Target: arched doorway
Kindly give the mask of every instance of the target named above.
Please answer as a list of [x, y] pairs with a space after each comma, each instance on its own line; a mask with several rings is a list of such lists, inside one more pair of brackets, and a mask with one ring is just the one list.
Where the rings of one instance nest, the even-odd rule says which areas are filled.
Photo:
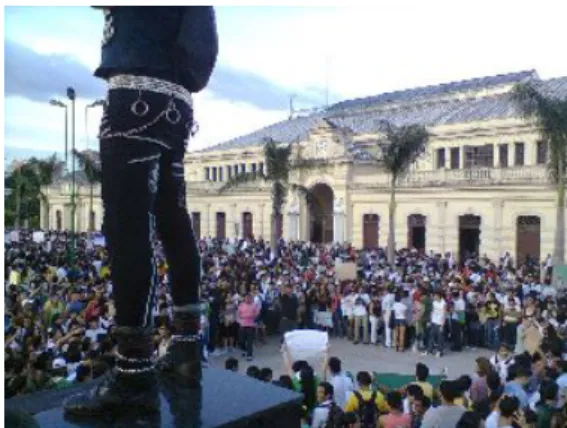
[[409, 249], [414, 248], [419, 251], [425, 251], [426, 247], [426, 216], [419, 214], [412, 214], [408, 216], [408, 235], [407, 244]]
[[333, 222], [333, 209], [334, 195], [333, 191], [327, 184], [319, 183], [314, 186], [311, 190], [314, 199], [310, 208], [310, 231], [309, 235], [312, 242], [319, 243], [325, 243], [332, 242], [334, 237]]
[[516, 231], [516, 263], [518, 267], [524, 264], [531, 264], [537, 266], [540, 261], [541, 224], [541, 220], [539, 216], [520, 216], [517, 218]]
[[480, 237], [481, 217], [476, 215], [464, 215], [459, 217], [459, 257], [462, 264], [471, 256], [479, 254], [480, 242]]
[[363, 219], [363, 247], [366, 249], [373, 249], [378, 247], [379, 241], [379, 216], [376, 214], [364, 214]]

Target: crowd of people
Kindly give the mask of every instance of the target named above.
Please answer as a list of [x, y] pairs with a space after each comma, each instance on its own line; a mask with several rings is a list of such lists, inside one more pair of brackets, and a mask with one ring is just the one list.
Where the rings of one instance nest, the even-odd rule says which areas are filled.
[[[281, 334], [299, 328], [327, 330], [331, 337], [348, 338], [355, 345], [363, 344], [395, 348], [399, 352], [412, 351], [442, 357], [447, 351], [460, 352], [466, 347], [487, 347], [496, 353], [489, 365], [478, 361], [478, 377], [442, 382], [437, 394], [410, 386], [401, 391], [370, 391], [367, 373], [361, 371], [354, 380], [361, 393], [340, 399], [344, 388], [331, 381], [337, 373], [336, 360], [328, 359], [329, 375], [315, 376], [309, 367], [292, 367], [299, 362], [290, 362], [289, 386], [305, 393], [306, 417], [316, 428], [322, 427], [320, 406], [334, 397], [333, 416], [339, 407], [347, 420], [356, 412], [361, 423], [357, 406], [375, 395], [381, 426], [403, 427], [414, 407], [428, 407], [420, 398], [440, 399], [434, 413], [445, 420], [441, 408], [453, 405], [456, 390], [467, 399], [469, 410], [482, 401], [505, 418], [517, 396], [519, 409], [537, 409], [551, 403], [552, 384], [565, 389], [563, 371], [567, 331], [567, 299], [552, 285], [549, 259], [516, 267], [509, 253], [494, 261], [474, 256], [459, 264], [450, 253], [436, 254], [407, 249], [397, 250], [395, 264], [387, 263], [383, 249], [358, 250], [348, 244], [325, 245], [306, 242], [280, 242], [277, 256], [271, 253], [269, 244], [261, 239], [235, 241], [206, 238], [199, 241], [202, 264], [202, 338], [209, 357], [241, 352], [252, 363], [255, 344], [264, 342], [268, 334]], [[73, 239], [75, 250], [69, 252], [71, 237], [67, 232], [51, 232], [11, 231], [5, 238], [5, 340], [6, 394], [7, 398], [50, 388], [61, 388], [101, 376], [114, 366], [112, 282], [107, 252], [101, 235], [81, 234]], [[156, 359], [164, 355], [173, 334], [167, 267], [162, 248], [156, 240], [155, 255], [158, 277], [154, 310]], [[355, 263], [356, 271], [350, 278], [338, 273], [339, 265]], [[317, 387], [308, 394], [302, 378], [310, 371]], [[419, 424], [412, 415], [411, 426], [438, 427], [429, 415]], [[271, 379], [272, 373], [266, 368], [253, 377]], [[498, 374], [499, 388], [489, 388], [496, 385], [494, 373]], [[518, 388], [527, 377], [530, 386]], [[505, 394], [495, 398], [503, 385]], [[474, 410], [473, 414], [488, 417], [485, 413]], [[560, 409], [564, 402], [555, 402]]]

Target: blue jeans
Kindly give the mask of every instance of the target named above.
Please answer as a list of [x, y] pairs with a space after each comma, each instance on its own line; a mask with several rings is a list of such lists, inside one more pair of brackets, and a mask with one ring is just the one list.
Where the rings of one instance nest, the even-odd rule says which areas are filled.
[[444, 345], [443, 326], [432, 323], [429, 327], [428, 343], [429, 347], [429, 352], [432, 353], [434, 352], [434, 348], [436, 347], [438, 352], [441, 353], [443, 352]]
[[488, 319], [485, 324], [486, 328], [486, 346], [490, 349], [496, 349], [499, 345], [499, 329], [500, 321], [498, 320]]

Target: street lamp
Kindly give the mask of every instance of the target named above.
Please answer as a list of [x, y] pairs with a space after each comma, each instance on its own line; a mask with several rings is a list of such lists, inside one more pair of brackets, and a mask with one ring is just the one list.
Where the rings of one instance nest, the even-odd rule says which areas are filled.
[[65, 148], [64, 152], [65, 160], [65, 167], [67, 170], [68, 154], [68, 106], [64, 103], [58, 100], [53, 99], [49, 101], [50, 105], [62, 108], [66, 109], [65, 110], [64, 122], [65, 136]]
[[69, 255], [72, 263], [74, 262], [75, 238], [75, 223], [76, 205], [75, 201], [76, 185], [76, 167], [75, 144], [75, 107], [76, 93], [73, 87], [68, 87], [66, 92], [71, 104], [71, 162], [72, 166], [71, 189], [71, 246]]
[[90, 108], [94, 108], [100, 106], [105, 106], [107, 102], [103, 99], [97, 99], [92, 103], [85, 106], [85, 122], [86, 144], [86, 148], [88, 151], [89, 147], [89, 141], [88, 122], [88, 111]]

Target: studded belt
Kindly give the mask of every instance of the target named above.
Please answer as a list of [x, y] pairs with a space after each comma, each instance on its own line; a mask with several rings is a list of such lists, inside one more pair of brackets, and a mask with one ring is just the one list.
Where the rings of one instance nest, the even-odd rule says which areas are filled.
[[109, 90], [118, 89], [127, 89], [139, 91], [147, 91], [171, 96], [185, 102], [189, 107], [193, 108], [193, 102], [191, 93], [188, 90], [181, 86], [161, 79], [151, 77], [128, 75], [117, 75], [109, 78]]

